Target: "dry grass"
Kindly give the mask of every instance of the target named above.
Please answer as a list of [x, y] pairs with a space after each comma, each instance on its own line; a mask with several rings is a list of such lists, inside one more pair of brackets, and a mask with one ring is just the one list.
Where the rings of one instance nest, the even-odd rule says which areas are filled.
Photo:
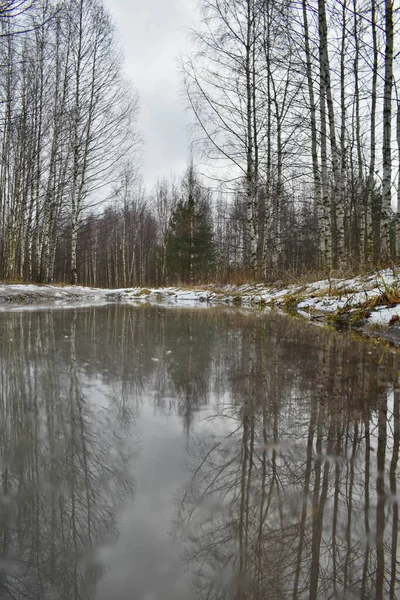
[[22, 285], [20, 284], [28, 285], [33, 283], [17, 278], [7, 278], [9, 279], [4, 279], [0, 281], [1, 284], [12, 285]]
[[363, 271], [359, 269], [345, 269], [328, 271], [324, 270], [318, 270], [306, 271], [301, 274], [291, 271], [287, 271], [279, 273], [267, 280], [263, 278], [256, 280], [252, 277], [248, 271], [240, 270], [234, 271], [219, 279], [211, 280], [196, 280], [191, 284], [178, 282], [170, 282], [167, 286], [177, 287], [184, 289], [191, 289], [195, 288], [204, 289], [223, 289], [223, 285], [230, 285], [239, 287], [243, 285], [254, 285], [263, 284], [267, 287], [282, 288], [292, 285], [304, 287], [313, 282], [324, 280], [332, 280], [332, 288], [336, 279], [344, 279], [367, 274], [367, 271]]
[[[60, 282], [44, 283], [40, 283], [33, 281], [29, 281], [17, 278], [9, 278], [7, 279], [1, 279], [0, 284], [11, 285], [27, 285], [44, 286], [42, 287], [49, 286], [62, 288], [67, 287], [71, 287], [73, 284], [65, 282]], [[78, 284], [79, 286], [84, 284]]]
[[332, 270], [326, 270], [322, 269], [318, 270], [304, 271], [303, 273], [299, 274], [292, 272], [288, 272], [284, 274], [284, 281], [289, 285], [301, 285], [305, 286], [308, 284], [324, 280], [332, 281], [332, 289], [334, 289], [335, 283], [336, 280], [349, 279], [356, 277], [365, 276], [372, 273], [371, 269], [363, 268], [359, 266], [354, 268], [350, 267]]
[[254, 284], [258, 283], [254, 280], [249, 272], [243, 269], [236, 269], [231, 271], [224, 276], [212, 282], [208, 281], [207, 283], [213, 285], [224, 285], [228, 284], [238, 286], [249, 284]]
[[371, 331], [384, 331], [387, 329], [387, 325], [386, 324], [376, 323], [371, 323], [369, 324], [368, 325], [368, 329]]
[[369, 309], [373, 309], [379, 306], [397, 305], [400, 304], [400, 290], [395, 287], [387, 287], [382, 293], [376, 296], [365, 302], [364, 306]]
[[141, 289], [133, 295], [136, 297], [146, 296], [151, 294], [151, 290], [147, 288], [141, 288]]
[[[184, 283], [177, 281], [168, 283], [165, 287], [177, 287], [188, 290], [199, 289], [211, 289], [215, 290], [219, 288], [223, 291], [223, 286], [228, 285], [236, 286], [264, 284], [267, 287], [282, 288], [290, 285], [294, 285], [300, 287], [304, 287], [312, 283], [323, 280], [331, 282], [326, 289], [326, 293], [333, 295], [338, 295], [348, 293], [352, 293], [351, 290], [339, 289], [336, 288], [336, 281], [356, 277], [370, 276], [377, 272], [371, 267], [367, 268], [354, 263], [352, 266], [340, 269], [332, 270], [306, 270], [301, 273], [294, 270], [289, 270], [283, 271], [268, 279], [262, 278], [258, 280], [254, 280], [249, 271], [242, 269], [237, 269], [230, 271], [220, 278], [216, 279], [209, 279], [201, 278], [197, 279], [192, 283]], [[3, 279], [1, 283], [8, 284], [23, 284], [46, 285], [31, 281], [27, 281], [17, 278]], [[389, 263], [380, 265], [379, 269], [391, 268], [395, 275], [400, 275], [400, 265], [395, 265], [390, 261]], [[51, 286], [64, 287], [73, 285], [67, 282], [50, 283]]]

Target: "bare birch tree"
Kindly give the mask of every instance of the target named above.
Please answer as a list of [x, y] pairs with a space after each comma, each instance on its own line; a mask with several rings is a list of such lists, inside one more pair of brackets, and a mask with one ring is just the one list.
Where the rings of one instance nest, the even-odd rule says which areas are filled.
[[383, 261], [391, 257], [390, 240], [390, 228], [392, 211], [391, 206], [392, 164], [391, 133], [392, 129], [392, 99], [393, 77], [393, 56], [394, 38], [393, 15], [393, 4], [392, 0], [385, 0], [385, 49], [384, 72], [383, 120], [383, 146], [382, 155], [383, 159], [382, 172], [382, 204], [381, 227], [381, 250]]

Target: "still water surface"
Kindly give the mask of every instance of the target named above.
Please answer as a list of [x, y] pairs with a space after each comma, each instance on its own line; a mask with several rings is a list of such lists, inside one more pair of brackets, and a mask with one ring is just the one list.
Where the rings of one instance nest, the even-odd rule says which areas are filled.
[[65, 310], [8, 312], [0, 315], [0, 598], [39, 600], [232, 600], [360, 598], [400, 598], [398, 542], [398, 476], [400, 393], [398, 356], [370, 344], [269, 313], [112, 306]]

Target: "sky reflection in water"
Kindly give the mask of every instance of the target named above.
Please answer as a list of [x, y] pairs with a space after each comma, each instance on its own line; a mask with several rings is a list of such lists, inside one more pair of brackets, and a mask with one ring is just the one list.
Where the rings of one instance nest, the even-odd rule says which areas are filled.
[[185, 310], [113, 305], [79, 309], [0, 314], [0, 379], [1, 385], [0, 434], [0, 598], [134, 600], [357, 598], [395, 598], [399, 596], [397, 555], [398, 535], [398, 475], [400, 391], [398, 357], [381, 348], [290, 319], [263, 313], [218, 310]]

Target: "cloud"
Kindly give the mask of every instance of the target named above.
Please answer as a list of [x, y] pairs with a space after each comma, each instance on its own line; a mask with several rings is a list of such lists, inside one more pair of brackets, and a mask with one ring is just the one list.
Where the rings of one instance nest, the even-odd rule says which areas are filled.
[[188, 28], [194, 25], [196, 14], [196, 0], [147, 0], [143, 2], [128, 0], [105, 0], [105, 4], [115, 23], [117, 31], [117, 38], [125, 57], [125, 72], [139, 93], [140, 107], [139, 126], [145, 139], [145, 154], [143, 160], [143, 173], [146, 186], [150, 189], [156, 182], [157, 178], [167, 176], [177, 170], [179, 176], [187, 163], [188, 155], [188, 137], [187, 132], [190, 118], [181, 95], [181, 85], [178, 66], [178, 56], [189, 49]]

